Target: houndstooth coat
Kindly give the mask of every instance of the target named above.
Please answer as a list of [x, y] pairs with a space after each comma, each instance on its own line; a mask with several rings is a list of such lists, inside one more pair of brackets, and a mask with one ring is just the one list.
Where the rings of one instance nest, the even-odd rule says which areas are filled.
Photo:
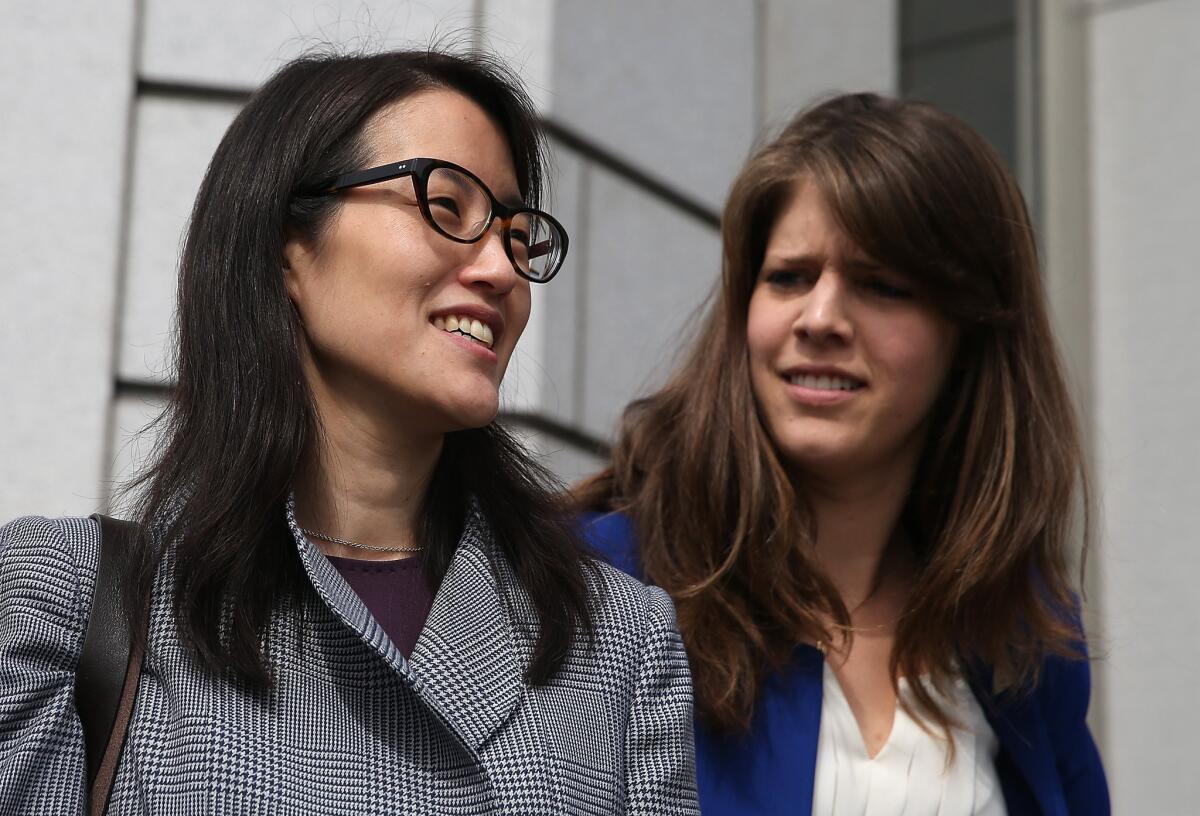
[[[289, 522], [313, 590], [304, 600], [300, 632], [293, 616], [278, 614], [268, 635], [277, 684], [265, 692], [201, 670], [179, 640], [170, 617], [168, 569], [160, 570], [137, 702], [109, 805], [108, 814], [614, 814], [698, 814], [694, 773], [691, 691], [687, 663], [668, 596], [603, 566], [592, 580], [597, 626], [595, 646], [577, 645], [550, 686], [530, 687], [521, 678], [532, 651], [532, 610], [480, 516], [472, 515], [410, 660], [403, 657], [329, 561], [299, 532], [289, 506]], [[0, 815], [82, 814], [85, 810], [85, 768], [82, 728], [73, 702], [73, 677], [91, 604], [99, 541], [99, 526], [90, 519], [30, 517], [0, 527]]]

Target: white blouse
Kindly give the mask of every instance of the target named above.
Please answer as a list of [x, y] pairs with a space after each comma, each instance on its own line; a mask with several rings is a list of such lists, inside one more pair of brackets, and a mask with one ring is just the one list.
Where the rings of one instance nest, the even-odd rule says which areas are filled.
[[[874, 759], [869, 756], [854, 714], [832, 669], [827, 662], [824, 671], [824, 693], [814, 785], [813, 813], [822, 816], [1006, 816], [1006, 809], [995, 765], [998, 741], [980, 706], [964, 680], [956, 681], [949, 699], [934, 696], [965, 729], [954, 729], [955, 759], [947, 766], [947, 742], [935, 726], [929, 734], [898, 704], [890, 737]], [[911, 691], [903, 677], [899, 684], [900, 697], [911, 701]]]

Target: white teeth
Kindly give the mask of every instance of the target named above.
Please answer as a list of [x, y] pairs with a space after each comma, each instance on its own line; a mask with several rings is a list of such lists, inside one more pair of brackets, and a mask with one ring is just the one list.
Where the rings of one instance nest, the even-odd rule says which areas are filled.
[[489, 348], [494, 345], [494, 335], [491, 327], [479, 320], [464, 316], [452, 316], [436, 317], [432, 321], [435, 327], [450, 333], [459, 333], [473, 339]]
[[800, 386], [808, 389], [828, 391], [832, 390], [849, 391], [857, 390], [863, 386], [860, 382], [848, 378], [824, 375], [791, 375], [788, 379], [791, 384]]

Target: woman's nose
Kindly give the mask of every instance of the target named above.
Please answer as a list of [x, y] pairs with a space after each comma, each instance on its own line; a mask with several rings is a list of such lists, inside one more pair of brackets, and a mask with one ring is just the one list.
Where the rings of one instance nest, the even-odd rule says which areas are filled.
[[847, 283], [837, 273], [822, 272], [805, 298], [802, 309], [794, 324], [794, 331], [797, 336], [817, 343], [848, 342], [853, 334], [852, 322], [849, 317], [847, 298]]
[[497, 220], [488, 230], [471, 248], [473, 252], [468, 263], [464, 267], [461, 273], [466, 285], [483, 286], [493, 289], [499, 293], [506, 293], [516, 286], [520, 279], [505, 249], [502, 225]]

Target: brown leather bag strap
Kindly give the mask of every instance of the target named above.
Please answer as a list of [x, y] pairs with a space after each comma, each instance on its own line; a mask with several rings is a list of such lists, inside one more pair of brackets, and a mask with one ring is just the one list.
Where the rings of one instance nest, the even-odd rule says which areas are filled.
[[75, 694], [76, 706], [83, 724], [90, 793], [90, 814], [100, 816], [105, 810], [135, 701], [144, 653], [145, 631], [131, 632], [122, 608], [120, 588], [121, 558], [136, 531], [134, 524], [97, 514], [93, 516], [101, 525], [101, 542], [92, 608], [76, 673]]

